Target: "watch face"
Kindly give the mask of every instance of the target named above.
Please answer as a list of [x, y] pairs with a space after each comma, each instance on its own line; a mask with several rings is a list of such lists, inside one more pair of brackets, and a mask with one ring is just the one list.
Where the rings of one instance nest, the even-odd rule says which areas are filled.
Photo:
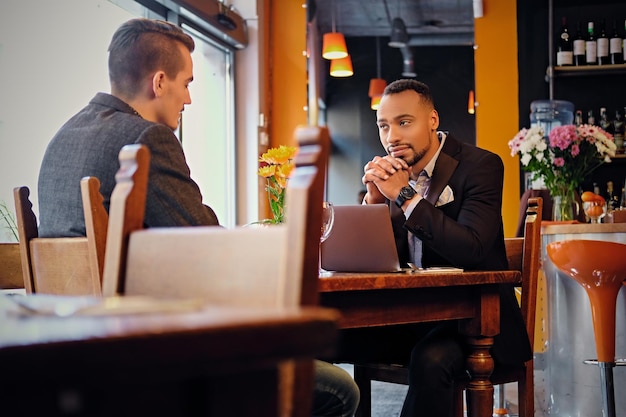
[[408, 199], [412, 198], [415, 194], [416, 193], [414, 189], [412, 187], [408, 186], [407, 187], [403, 187], [400, 192], [400, 195], [406, 199]]

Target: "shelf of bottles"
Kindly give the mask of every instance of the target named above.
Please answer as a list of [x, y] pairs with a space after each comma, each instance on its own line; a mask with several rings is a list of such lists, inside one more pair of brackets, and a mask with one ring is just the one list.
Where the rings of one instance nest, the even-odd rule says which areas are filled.
[[584, 65], [574, 66], [570, 65], [562, 66], [554, 66], [554, 76], [578, 76], [607, 75], [615, 75], [626, 74], [626, 64], [612, 64], [610, 65]]
[[579, 71], [584, 72], [606, 71], [623, 69], [625, 63], [624, 58], [626, 54], [626, 20], [613, 20], [612, 30], [607, 27], [605, 18], [601, 19], [597, 27], [594, 21], [587, 21], [585, 32], [581, 21], [577, 21], [576, 30], [573, 37], [570, 34], [567, 17], [563, 16], [561, 22], [561, 28], [556, 41], [556, 67], [562, 70], [566, 67], [574, 68], [579, 67]]

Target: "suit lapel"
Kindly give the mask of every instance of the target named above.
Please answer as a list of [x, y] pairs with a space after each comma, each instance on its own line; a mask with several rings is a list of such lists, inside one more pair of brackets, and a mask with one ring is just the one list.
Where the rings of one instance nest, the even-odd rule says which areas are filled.
[[458, 160], [449, 155], [458, 152], [458, 143], [448, 135], [445, 142], [444, 147], [440, 153], [434, 168], [430, 186], [426, 200], [428, 201], [434, 206], [438, 200], [442, 192], [448, 183], [458, 164]]

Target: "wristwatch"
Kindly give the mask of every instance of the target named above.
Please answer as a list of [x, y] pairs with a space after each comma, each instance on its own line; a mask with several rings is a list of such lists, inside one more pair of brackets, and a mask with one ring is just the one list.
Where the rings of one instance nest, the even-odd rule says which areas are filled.
[[412, 199], [415, 196], [416, 192], [411, 186], [407, 185], [407, 186], [402, 187], [398, 196], [395, 201], [396, 205], [401, 208], [404, 203], [408, 200]]

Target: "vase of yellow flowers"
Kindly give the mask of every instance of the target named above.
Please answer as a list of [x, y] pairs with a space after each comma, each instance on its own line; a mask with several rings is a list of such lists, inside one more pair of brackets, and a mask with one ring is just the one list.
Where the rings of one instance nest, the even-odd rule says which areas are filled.
[[612, 135], [597, 126], [583, 124], [578, 126], [572, 125], [563, 125], [552, 128], [546, 138], [543, 128], [539, 126], [534, 126], [529, 129], [523, 128], [509, 141], [508, 145], [511, 150], [511, 156], [519, 155], [522, 168], [526, 171], [532, 173], [532, 181], [542, 179], [554, 200], [554, 207], [553, 220], [563, 221], [575, 219], [575, 208], [574, 195], [583, 180], [597, 168], [604, 163], [611, 162], [610, 158], [615, 156], [616, 146]]
[[267, 183], [266, 188], [269, 204], [273, 218], [261, 220], [259, 223], [264, 224], [278, 224], [284, 222], [285, 200], [287, 181], [295, 166], [293, 160], [298, 148], [281, 145], [277, 148], [271, 148], [261, 155], [259, 161], [261, 164], [258, 170], [258, 175], [266, 179]]

